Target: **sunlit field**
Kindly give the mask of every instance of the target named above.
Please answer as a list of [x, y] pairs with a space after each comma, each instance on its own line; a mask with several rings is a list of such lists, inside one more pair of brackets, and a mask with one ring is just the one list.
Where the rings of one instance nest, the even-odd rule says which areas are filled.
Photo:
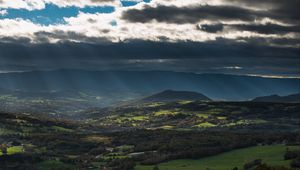
[[[258, 146], [242, 149], [240, 149], [224, 153], [214, 156], [206, 158], [195, 160], [177, 160], [166, 162], [167, 163], [158, 164], [159, 170], [187, 170], [185, 169], [194, 170], [204, 170], [209, 169], [216, 170], [233, 169], [235, 166], [239, 169], [243, 169], [244, 164], [257, 159], [261, 159], [263, 163], [270, 165], [277, 166], [288, 166], [292, 162], [289, 160], [284, 160], [284, 154], [287, 148], [291, 150], [296, 150], [300, 151], [298, 146], [270, 145], [272, 146]], [[153, 170], [153, 166], [142, 166], [140, 165], [135, 168], [135, 170]]]

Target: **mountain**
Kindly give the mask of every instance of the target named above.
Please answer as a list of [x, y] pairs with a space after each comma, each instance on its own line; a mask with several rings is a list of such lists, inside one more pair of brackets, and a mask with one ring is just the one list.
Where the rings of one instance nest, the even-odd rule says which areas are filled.
[[196, 92], [184, 91], [177, 91], [171, 90], [167, 90], [162, 92], [161, 92], [145, 98], [141, 101], [146, 102], [164, 102], [181, 101], [185, 100], [192, 101], [211, 101], [211, 99], [210, 99], [204, 95]]
[[224, 100], [237, 101], [253, 99], [258, 96], [265, 96], [273, 94], [286, 95], [299, 92], [300, 79], [276, 78], [269, 78], [250, 76], [229, 75], [219, 74], [201, 74], [177, 72], [159, 71], [97, 71], [75, 70], [55, 70], [53, 71], [37, 71], [18, 73], [4, 73], [0, 74], [0, 88], [13, 91], [34, 92], [61, 92], [65, 91], [82, 92], [95, 95], [106, 100], [122, 100], [133, 99], [137, 97], [146, 96], [150, 95], [154, 93], [168, 89], [180, 91], [193, 91], [205, 94], [212, 99], [217, 100]]
[[294, 94], [286, 96], [272, 95], [268, 96], [258, 97], [252, 100], [254, 102], [270, 102], [287, 103], [300, 103], [300, 93], [296, 94]]

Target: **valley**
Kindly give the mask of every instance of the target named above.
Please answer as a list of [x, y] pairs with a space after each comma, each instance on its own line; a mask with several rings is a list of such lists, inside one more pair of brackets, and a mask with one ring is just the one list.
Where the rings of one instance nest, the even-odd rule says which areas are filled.
[[[240, 169], [263, 170], [294, 170], [299, 169], [300, 120], [298, 99], [297, 88], [298, 79], [276, 79], [246, 76], [207, 74], [201, 74], [166, 72], [95, 72], [75, 70], [58, 70], [54, 71], [11, 73], [0, 75], [0, 101], [0, 169], [11, 170], [19, 169], [44, 170], [152, 170], [208, 170]], [[220, 82], [224, 81], [224, 88], [211, 83], [216, 80]], [[266, 86], [269, 90], [264, 91], [256, 89], [259, 85]], [[255, 86], [234, 86], [246, 82]], [[270, 88], [274, 83], [278, 86], [284, 85], [280, 89]], [[269, 96], [274, 93], [287, 96]], [[45, 80], [39, 84], [41, 76]], [[149, 83], [148, 78], [155, 80]], [[20, 81], [26, 83], [20, 86]], [[203, 80], [212, 80], [207, 83]], [[205, 93], [200, 92], [201, 88]]]
[[74, 119], [53, 116], [45, 114], [11, 113], [0, 112], [0, 141], [1, 145], [0, 160], [1, 166], [10, 169], [24, 168], [29, 169], [57, 169], [66, 170], [79, 169], [150, 170], [157, 168], [165, 170], [188, 169], [207, 169], [220, 170], [224, 167], [231, 169], [235, 167], [241, 169], [245, 164], [258, 159], [263, 161], [252, 167], [269, 166], [283, 166], [289, 169], [297, 169], [298, 156], [285, 157], [289, 152], [298, 153], [300, 140], [299, 131], [300, 118], [299, 114], [300, 106], [296, 103], [223, 102], [205, 101], [191, 101], [187, 100], [175, 101], [160, 101], [158, 97], [155, 103], [143, 100], [112, 107], [102, 108], [92, 108], [82, 112], [78, 112]]

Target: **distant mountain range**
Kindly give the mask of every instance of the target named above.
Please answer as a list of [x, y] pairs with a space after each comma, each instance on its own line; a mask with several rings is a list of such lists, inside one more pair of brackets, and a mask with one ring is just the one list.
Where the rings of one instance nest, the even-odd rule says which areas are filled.
[[268, 96], [258, 97], [252, 100], [254, 102], [272, 102], [276, 103], [274, 102], [283, 103], [300, 103], [300, 93], [296, 94], [294, 94], [286, 96], [272, 95]]
[[51, 92], [56, 94], [68, 92], [69, 96], [72, 91], [76, 93], [81, 92], [94, 95], [104, 99], [116, 100], [120, 99], [125, 100], [127, 95], [131, 99], [138, 97], [147, 96], [168, 89], [180, 91], [192, 91], [205, 94], [210, 98], [214, 100], [222, 100], [239, 101], [252, 99], [258, 96], [265, 96], [273, 94], [286, 95], [299, 92], [300, 79], [274, 78], [268, 78], [249, 76], [230, 75], [218, 74], [202, 74], [175, 72], [159, 71], [95, 71], [73, 70], [57, 70], [53, 71], [37, 71], [18, 73], [4, 73], [0, 74], [0, 89], [1, 93], [16, 91], [20, 92], [24, 95], [31, 93], [46, 95]]
[[185, 100], [190, 101], [211, 101], [211, 99], [204, 95], [196, 92], [182, 91], [167, 90], [165, 91], [164, 91], [142, 99], [142, 102], [164, 102], [181, 101]]

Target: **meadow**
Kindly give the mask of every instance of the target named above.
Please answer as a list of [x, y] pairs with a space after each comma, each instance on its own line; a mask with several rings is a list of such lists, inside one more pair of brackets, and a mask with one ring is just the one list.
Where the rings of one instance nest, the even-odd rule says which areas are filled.
[[[251, 147], [243, 149], [239, 149], [228, 152], [223, 153], [218, 155], [196, 160], [188, 159], [175, 160], [164, 163], [158, 165], [159, 170], [204, 170], [208, 169], [213, 170], [229, 170], [235, 167], [239, 169], [243, 169], [243, 164], [247, 163], [256, 159], [262, 159], [263, 163], [274, 166], [282, 166], [289, 167], [290, 160], [284, 160], [284, 154], [288, 146], [283, 145], [271, 145], [269, 146], [259, 146]], [[153, 170], [154, 166], [146, 166], [138, 165], [134, 170]], [[299, 149], [299, 146], [289, 146], [288, 145], [289, 150], [294, 150]]]

